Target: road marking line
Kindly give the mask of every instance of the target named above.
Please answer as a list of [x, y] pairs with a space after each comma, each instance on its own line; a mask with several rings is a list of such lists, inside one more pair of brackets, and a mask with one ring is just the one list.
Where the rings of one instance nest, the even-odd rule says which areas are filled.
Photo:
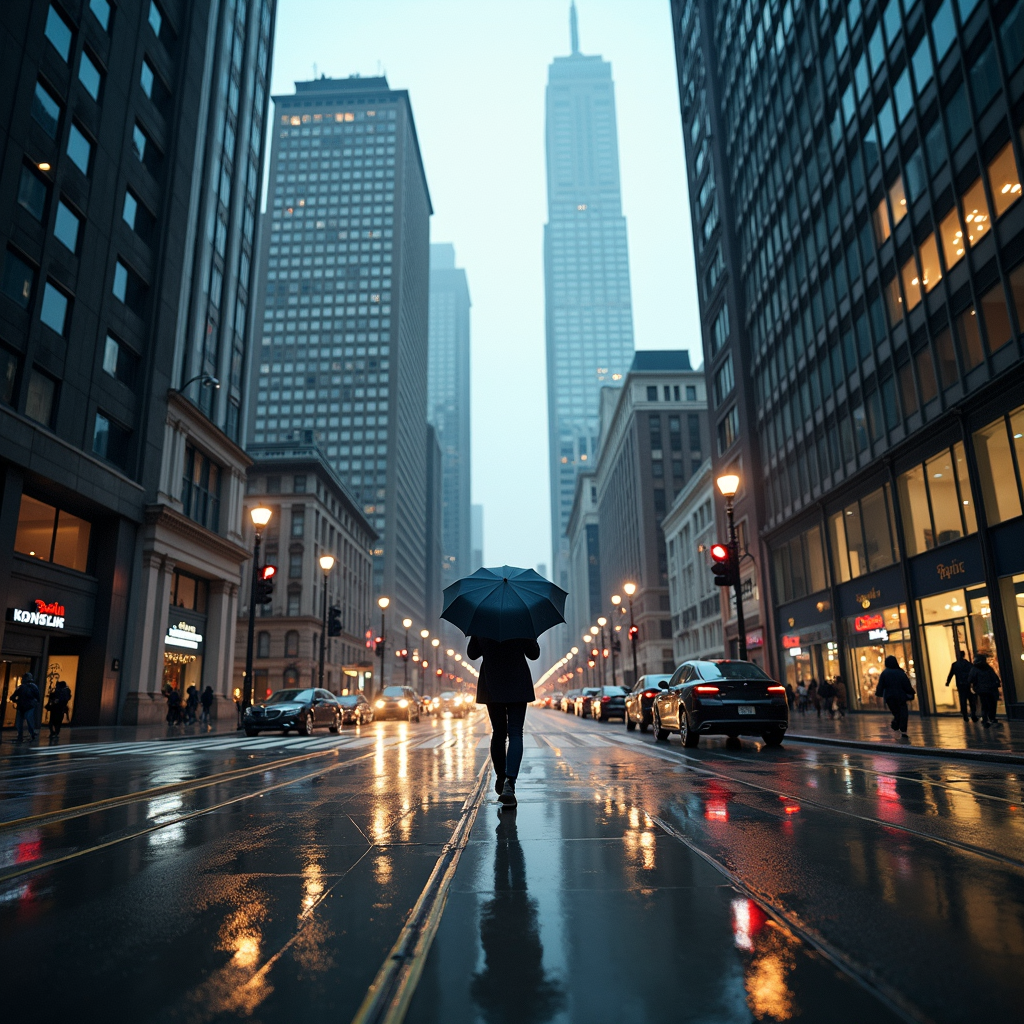
[[489, 763], [485, 761], [478, 774], [476, 788], [463, 805], [461, 817], [389, 954], [378, 972], [351, 1024], [401, 1024], [405, 1017], [443, 913], [448, 895], [462, 852], [466, 845], [489, 782]]

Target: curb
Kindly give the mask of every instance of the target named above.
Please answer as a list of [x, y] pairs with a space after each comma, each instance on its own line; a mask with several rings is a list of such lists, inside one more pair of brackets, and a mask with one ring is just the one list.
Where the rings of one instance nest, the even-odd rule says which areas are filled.
[[957, 748], [939, 748], [870, 741], [815, 736], [786, 732], [786, 741], [791, 741], [841, 747], [849, 747], [864, 750], [932, 757], [943, 759], [990, 762], [1014, 765], [1024, 765], [1024, 754]]

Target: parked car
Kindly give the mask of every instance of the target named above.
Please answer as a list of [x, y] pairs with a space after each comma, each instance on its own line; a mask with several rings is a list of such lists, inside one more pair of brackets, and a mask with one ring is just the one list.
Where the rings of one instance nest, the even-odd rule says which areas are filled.
[[603, 686], [590, 702], [590, 714], [595, 720], [603, 721], [613, 718], [621, 718], [625, 721], [625, 704], [626, 688], [616, 685], [614, 686]]
[[468, 715], [472, 707], [472, 699], [465, 695], [450, 690], [440, 693], [435, 711], [442, 716], [447, 713], [455, 717], [463, 718]]
[[243, 726], [247, 736], [254, 736], [264, 730], [281, 730], [286, 733], [293, 728], [302, 735], [312, 735], [314, 728], [325, 726], [332, 732], [339, 732], [342, 719], [342, 710], [337, 697], [327, 690], [316, 688], [302, 689], [283, 689], [275, 692], [266, 700], [252, 705], [245, 710], [243, 717]]
[[628, 731], [635, 731], [638, 725], [641, 732], [646, 732], [651, 723], [652, 710], [654, 699], [659, 692], [659, 682], [667, 682], [671, 679], [671, 675], [664, 675], [646, 675], [640, 676], [633, 688], [628, 693], [625, 699], [625, 721]]
[[420, 720], [420, 711], [417, 694], [411, 687], [400, 685], [386, 686], [374, 702], [373, 707], [375, 718], [379, 719], [398, 718], [411, 722]]
[[357, 724], [362, 724], [373, 721], [374, 715], [372, 707], [363, 693], [339, 696], [338, 700], [342, 713], [342, 724], [352, 723]]
[[659, 682], [659, 694], [654, 700], [652, 715], [656, 739], [665, 741], [673, 731], [679, 732], [684, 746], [697, 747], [701, 735], [722, 734], [735, 739], [742, 735], [759, 735], [768, 747], [782, 744], [789, 722], [785, 688], [751, 662], [721, 659], [688, 661], [679, 666], [669, 681]]
[[583, 717], [589, 716], [590, 700], [600, 692], [601, 687], [586, 687], [578, 692], [574, 700], [573, 710], [576, 716]]
[[545, 698], [545, 707], [552, 708], [557, 710], [561, 710], [561, 701], [563, 694], [559, 691], [554, 691], [549, 697]]
[[580, 694], [580, 689], [574, 689], [564, 693], [560, 701], [560, 710], [566, 713], [572, 713], [574, 710], [576, 697]]

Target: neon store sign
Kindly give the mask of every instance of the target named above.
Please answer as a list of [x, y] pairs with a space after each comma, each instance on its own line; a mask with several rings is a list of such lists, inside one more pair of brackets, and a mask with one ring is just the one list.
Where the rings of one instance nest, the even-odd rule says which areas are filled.
[[182, 621], [176, 625], [169, 627], [164, 640], [166, 646], [176, 647], [191, 650], [198, 650], [203, 640], [203, 635], [197, 632], [196, 627]]
[[65, 607], [56, 601], [49, 602], [39, 599], [34, 600], [35, 609], [29, 609], [13, 608], [9, 610], [9, 618], [15, 623], [39, 626], [52, 629], [65, 629]]

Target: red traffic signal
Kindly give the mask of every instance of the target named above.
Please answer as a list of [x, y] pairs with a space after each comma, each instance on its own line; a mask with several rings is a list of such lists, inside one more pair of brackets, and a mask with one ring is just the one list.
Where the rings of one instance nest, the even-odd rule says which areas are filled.
[[377, 636], [374, 641], [374, 650], [375, 654], [380, 654], [384, 652], [384, 640], [382, 636]]
[[258, 605], [263, 605], [271, 603], [274, 586], [274, 582], [273, 578], [276, 574], [277, 570], [275, 565], [267, 564], [262, 567], [259, 571], [257, 580], [255, 586], [254, 603]]
[[735, 550], [732, 545], [719, 542], [712, 545], [710, 549], [714, 579], [715, 584], [719, 586], [732, 586], [739, 582], [738, 567]]
[[629, 628], [628, 634], [631, 640], [635, 640], [637, 636], [639, 631], [637, 626], [634, 625]]
[[716, 543], [711, 546], [710, 550], [712, 559], [717, 562], [728, 561], [730, 552], [728, 544]]

